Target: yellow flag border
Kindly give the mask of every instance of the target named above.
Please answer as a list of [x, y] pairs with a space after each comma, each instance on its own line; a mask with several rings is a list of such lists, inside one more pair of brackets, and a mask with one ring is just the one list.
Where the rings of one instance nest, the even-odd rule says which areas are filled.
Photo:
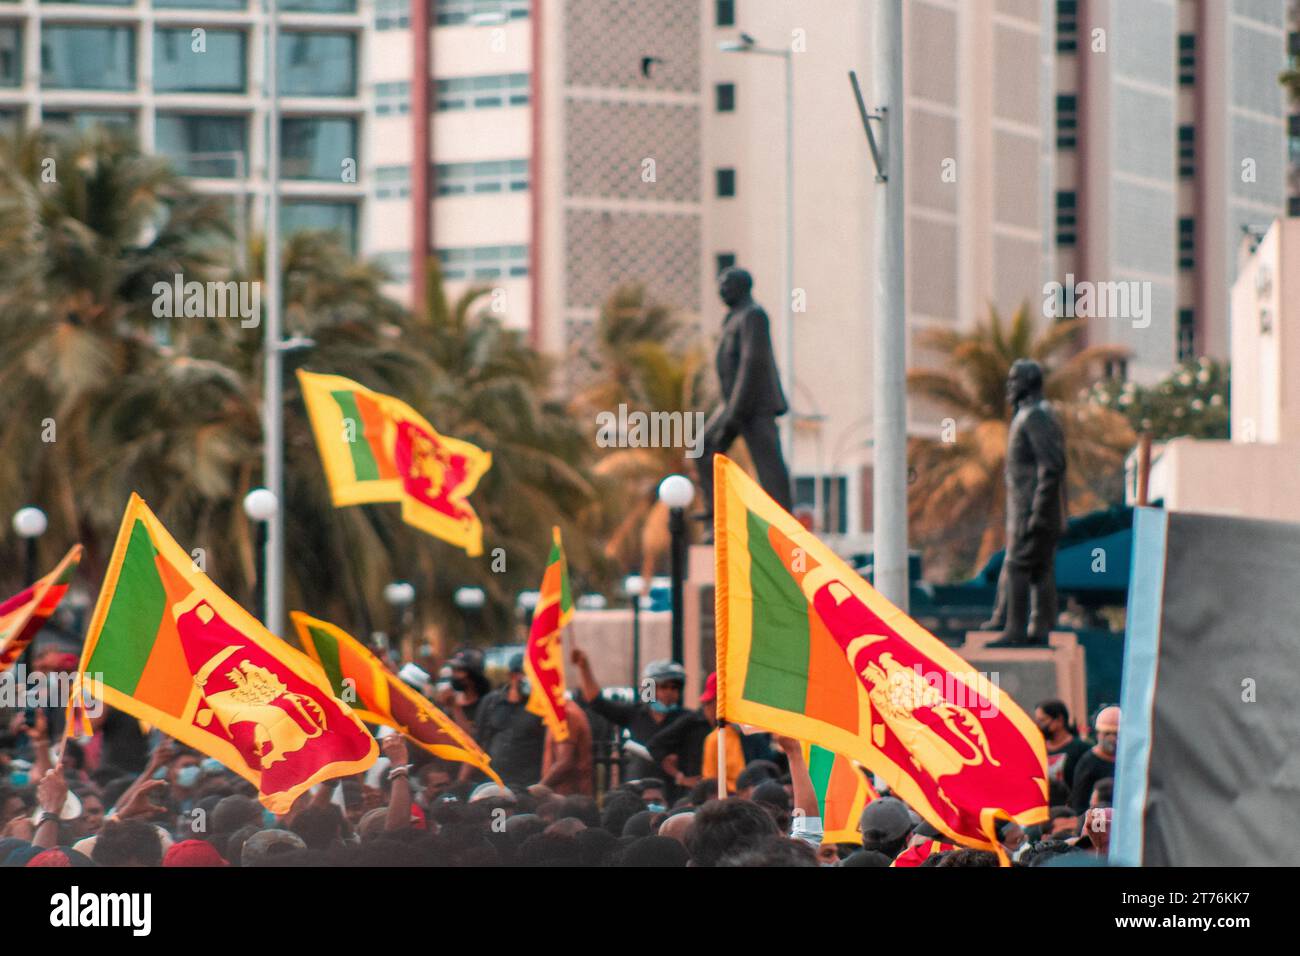
[[[4, 654], [11, 641], [28, 626], [32, 618], [43, 603], [49, 591], [54, 585], [54, 581], [66, 570], [70, 563], [79, 563], [84, 551], [83, 545], [79, 543], [72, 546], [51, 571], [37, 579], [32, 586], [33, 594], [26, 607], [27, 612], [14, 627], [13, 631], [14, 638], [6, 638], [0, 645], [0, 657]], [[6, 672], [17, 664], [22, 655], [22, 651], [8, 667], [0, 663], [0, 673]], [[24, 647], [23, 652], [35, 637], [34, 634]]]
[[[298, 797], [319, 782], [366, 771], [378, 758], [378, 745], [347, 703], [335, 698], [323, 669], [308, 656], [274, 635], [193, 565], [193, 558], [183, 550], [138, 494], [132, 493], [121, 523], [110, 562], [87, 631], [70, 707], [83, 689], [116, 708], [151, 723], [167, 735], [221, 761], [226, 767], [258, 787], [260, 802], [275, 814], [286, 814]], [[130, 539], [130, 533], [137, 519], [143, 521], [155, 547], [192, 587], [195, 593], [249, 640], [276, 657], [296, 675], [335, 701], [340, 708], [370, 740], [370, 752], [365, 758], [330, 763], [287, 790], [268, 794], [261, 791], [261, 773], [251, 768], [234, 745], [171, 714], [165, 713], [115, 688], [104, 685], [86, 670], [93, 656], [118, 582]], [[185, 712], [192, 713], [198, 697], [198, 688], [192, 688]], [[67, 720], [67, 735], [74, 734], [74, 722]]]
[[[342, 440], [344, 416], [341, 409], [329, 397], [329, 393], [336, 390], [364, 393], [378, 404], [385, 396], [343, 376], [315, 373], [300, 369], [296, 373], [319, 455], [322, 462], [333, 505], [337, 507], [373, 503], [397, 503], [405, 497], [400, 479], [384, 479], [356, 480], [351, 455]], [[384, 440], [385, 448], [391, 444], [386, 434]]]
[[[736, 518], [751, 510], [787, 535], [821, 564], [842, 567], [845, 563], [792, 516], [783, 510], [741, 467], [720, 453], [714, 457], [715, 575], [715, 638], [717, 651], [719, 719], [748, 724], [819, 745], [856, 761], [885, 779], [893, 792], [938, 829], [962, 844], [1001, 853], [1001, 848], [993, 838], [981, 841], [951, 833], [907, 771], [891, 762], [869, 739], [803, 715], [746, 700], [743, 695], [752, 637], [752, 599], [747, 527]], [[854, 572], [836, 578], [899, 635], [964, 684], [1005, 713], [1035, 751], [1044, 770], [1042, 782], [1046, 804], [1046, 751], [1041, 732], [1015, 701], [980, 675], [962, 658], [912, 620]], [[1010, 819], [1024, 827], [1047, 822], [1047, 806], [1015, 814], [987, 807], [981, 815], [981, 828], [990, 835], [997, 819]], [[865, 688], [858, 683], [859, 727], [870, 728], [871, 703]]]

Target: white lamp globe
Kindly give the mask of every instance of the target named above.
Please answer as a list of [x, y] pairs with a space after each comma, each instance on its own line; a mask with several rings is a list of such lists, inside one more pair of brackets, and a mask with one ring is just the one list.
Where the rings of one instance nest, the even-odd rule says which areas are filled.
[[658, 488], [658, 498], [671, 508], [680, 509], [689, 506], [694, 499], [695, 491], [693, 483], [683, 475], [675, 474], [664, 478]]
[[404, 581], [395, 581], [385, 585], [383, 592], [384, 598], [390, 605], [399, 608], [403, 608], [412, 604], [415, 598], [415, 587], [408, 582]]
[[13, 517], [13, 528], [18, 535], [26, 540], [39, 537], [47, 530], [48, 524], [47, 516], [41, 509], [29, 506], [18, 510]]
[[485, 605], [486, 597], [484, 590], [477, 587], [461, 587], [454, 592], [453, 599], [457, 607], [464, 609], [476, 609], [481, 608]]
[[278, 512], [278, 500], [272, 492], [264, 488], [258, 488], [248, 492], [243, 501], [243, 508], [247, 516], [252, 520], [260, 522], [269, 521]]

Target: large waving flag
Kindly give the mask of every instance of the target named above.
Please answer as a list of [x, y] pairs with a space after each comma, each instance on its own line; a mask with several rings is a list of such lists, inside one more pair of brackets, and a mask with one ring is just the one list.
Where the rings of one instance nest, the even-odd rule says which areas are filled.
[[734, 463], [720, 454], [715, 457], [716, 631], [719, 681], [719, 716], [817, 744], [860, 763], [934, 826], [965, 845], [1001, 853], [994, 829], [997, 819], [1009, 818], [1025, 826], [1045, 822], [1048, 816], [1045, 741], [1033, 722], [1010, 698], [880, 594], [774, 501]]
[[565, 687], [561, 633], [573, 616], [574, 607], [560, 531], [556, 526], [533, 618], [525, 654], [525, 669], [532, 688], [526, 710], [542, 717], [557, 741], [567, 741], [569, 733], [566, 717]]
[[[79, 669], [77, 686], [219, 761], [257, 786], [262, 804], [275, 813], [286, 813], [299, 795], [320, 781], [361, 772], [370, 767], [378, 756], [377, 743], [346, 703], [335, 698], [321, 666], [271, 633], [201, 573], [137, 494], [130, 499], [86, 638]], [[81, 694], [77, 692], [69, 706], [68, 733], [74, 733], [73, 709]]]
[[490, 758], [465, 731], [430, 702], [386, 668], [379, 658], [352, 636], [334, 625], [294, 610], [291, 615], [304, 652], [323, 667], [335, 696], [352, 705], [353, 711], [364, 721], [391, 727], [431, 753], [443, 759], [467, 763], [481, 770], [499, 784], [501, 780], [490, 766]]
[[863, 810], [867, 804], [878, 797], [863, 771], [851, 760], [817, 745], [803, 742], [804, 755], [818, 803], [823, 826], [823, 843], [862, 844], [859, 823]]
[[53, 613], [65, 595], [82, 555], [82, 546], [78, 544], [73, 546], [56, 567], [52, 571], [12, 597], [0, 604], [0, 674], [15, 665], [34, 637]]
[[298, 371], [298, 377], [335, 507], [378, 502], [401, 502], [403, 521], [476, 556], [482, 553], [482, 525], [467, 499], [491, 464], [491, 454], [468, 442], [441, 435], [420, 414], [399, 399], [373, 391], [348, 378]]

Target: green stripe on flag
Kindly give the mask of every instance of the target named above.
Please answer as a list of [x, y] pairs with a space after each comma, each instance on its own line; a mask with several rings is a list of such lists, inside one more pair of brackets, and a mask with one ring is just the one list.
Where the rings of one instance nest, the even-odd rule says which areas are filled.
[[831, 751], [813, 744], [809, 749], [808, 768], [814, 790], [817, 796], [822, 816], [825, 817], [825, 799], [830, 783], [836, 755]]
[[155, 549], [145, 524], [137, 519], [132, 531], [109, 609], [87, 669], [90, 674], [101, 675], [106, 685], [128, 694], [134, 692], [151, 654], [160, 625], [166, 612], [166, 594], [154, 560]]
[[347, 443], [351, 454], [356, 480], [361, 481], [380, 479], [379, 468], [365, 435], [364, 421], [357, 406], [354, 395], [351, 391], [340, 390], [331, 392], [345, 419], [351, 421], [354, 427], [351, 441]]
[[768, 540], [769, 523], [751, 512], [747, 512], [748, 545], [751, 562], [750, 581], [753, 596], [752, 633], [749, 664], [745, 682], [744, 697], [753, 702], [801, 714], [805, 712], [810, 651], [809, 605], [801, 590], [784, 566]]
[[342, 697], [344, 689], [342, 668], [340, 662], [338, 643], [334, 637], [325, 630], [315, 627], [309, 628], [318, 658], [329, 680], [335, 696]]

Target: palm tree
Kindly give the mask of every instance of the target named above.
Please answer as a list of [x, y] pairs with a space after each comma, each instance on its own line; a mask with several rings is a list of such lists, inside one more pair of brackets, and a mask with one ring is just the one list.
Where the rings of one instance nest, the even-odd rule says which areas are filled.
[[[593, 437], [597, 413], [616, 412], [622, 404], [630, 411], [693, 414], [705, 406], [709, 395], [706, 354], [697, 342], [687, 339], [682, 322], [665, 306], [649, 300], [642, 285], [630, 284], [617, 288], [604, 303], [595, 330], [596, 377], [569, 402], [575, 416], [591, 423]], [[639, 448], [595, 449], [599, 458], [594, 470], [602, 490], [600, 514], [595, 523], [608, 534], [604, 555], [624, 567], [633, 566], [639, 552], [642, 575], [648, 578], [669, 546], [668, 511], [656, 498], [658, 482], [673, 472], [692, 474], [693, 464], [679, 447]]]
[[943, 356], [943, 368], [915, 368], [907, 374], [910, 391], [953, 419], [939, 439], [913, 438], [909, 450], [912, 478], [909, 500], [909, 520], [914, 539], [927, 551], [927, 567], [951, 574], [965, 573], [978, 566], [1003, 545], [1005, 517], [1004, 467], [1009, 422], [1005, 399], [1005, 383], [1011, 364], [1022, 357], [1037, 360], [1045, 369], [1045, 396], [1054, 403], [1066, 432], [1071, 510], [1088, 511], [1121, 492], [1123, 459], [1135, 438], [1126, 421], [1114, 412], [1078, 398], [1097, 366], [1124, 357], [1124, 350], [1113, 346], [1077, 347], [1084, 326], [1081, 320], [1058, 321], [1036, 336], [1027, 307], [1022, 305], [1007, 324], [991, 309], [989, 319], [967, 332], [939, 329], [923, 332], [919, 344]]

